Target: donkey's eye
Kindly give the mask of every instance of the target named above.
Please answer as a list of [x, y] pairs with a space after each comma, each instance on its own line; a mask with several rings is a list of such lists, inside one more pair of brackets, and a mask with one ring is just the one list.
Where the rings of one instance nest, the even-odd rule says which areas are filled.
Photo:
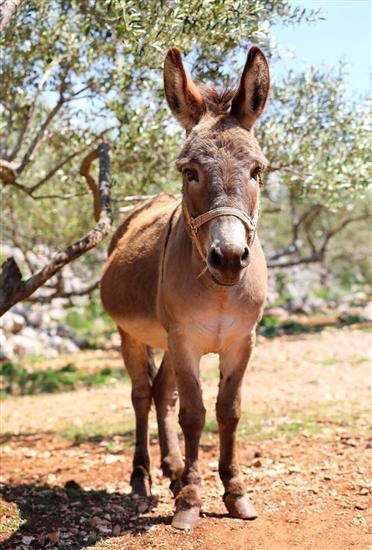
[[258, 167], [255, 167], [251, 173], [251, 178], [252, 178], [260, 183], [261, 183], [261, 178], [260, 176], [262, 172], [263, 171], [261, 167], [257, 166]]
[[198, 182], [198, 175], [196, 171], [188, 168], [187, 168], [183, 170], [183, 174], [189, 182], [195, 181]]

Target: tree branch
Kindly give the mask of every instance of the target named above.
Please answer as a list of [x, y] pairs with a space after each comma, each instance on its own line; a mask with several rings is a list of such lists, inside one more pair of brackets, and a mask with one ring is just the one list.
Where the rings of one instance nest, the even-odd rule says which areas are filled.
[[291, 255], [297, 252], [298, 252], [299, 242], [300, 241], [294, 241], [287, 246], [283, 247], [280, 248], [267, 255], [267, 260], [272, 262], [284, 256]]
[[14, 258], [10, 258], [3, 264], [0, 276], [0, 317], [16, 303], [29, 297], [41, 286], [67, 264], [78, 258], [89, 250], [98, 245], [109, 232], [112, 222], [112, 218], [109, 181], [108, 182], [109, 164], [108, 144], [103, 143], [85, 158], [82, 164], [80, 172], [86, 179], [90, 179], [89, 185], [92, 190], [94, 180], [89, 173], [90, 165], [98, 157], [100, 161], [99, 170], [99, 184], [93, 196], [98, 196], [100, 201], [98, 223], [83, 237], [63, 250], [59, 251], [46, 266], [26, 280], [22, 280], [22, 276]]
[[[35, 184], [30, 188], [31, 194], [38, 189], [45, 183], [59, 170], [69, 162], [87, 150], [92, 147], [92, 145], [98, 141], [103, 138], [103, 136], [112, 130], [116, 128], [116, 126], [111, 126], [101, 132], [87, 145], [81, 149], [72, 153], [66, 157], [59, 163], [55, 166], [42, 178]], [[39, 198], [38, 196], [33, 198]]]
[[[277, 259], [285, 255], [292, 253], [289, 249], [295, 243], [291, 243], [289, 246], [279, 250], [269, 255], [268, 268], [285, 268], [303, 264], [307, 264], [316, 262], [320, 262], [324, 259], [330, 240], [350, 223], [361, 221], [365, 221], [368, 216], [368, 214], [348, 218], [326, 233], [324, 240], [320, 247], [316, 248], [313, 239], [310, 243], [311, 253], [310, 255], [286, 261], [276, 262]], [[311, 211], [315, 219], [315, 209], [311, 209], [303, 219], [308, 219]], [[298, 247], [297, 250], [293, 249], [293, 253], [299, 251]], [[282, 251], [287, 253], [279, 254]]]
[[65, 102], [63, 95], [61, 95], [58, 101], [52, 110], [51, 110], [38, 131], [35, 136], [25, 154], [17, 170], [18, 174], [21, 174], [31, 159], [33, 154], [43, 138], [46, 130], [49, 125], [55, 116], [62, 107]]
[[58, 298], [64, 298], [66, 299], [74, 297], [87, 295], [90, 294], [100, 286], [100, 280], [98, 280], [86, 287], [80, 290], [72, 291], [65, 291], [57, 286], [54, 292], [48, 296], [34, 296], [27, 300], [30, 302], [46, 304], [51, 303], [53, 299]]
[[27, 131], [34, 112], [36, 103], [38, 98], [42, 91], [49, 77], [55, 68], [60, 62], [63, 56], [59, 56], [50, 63], [47, 66], [40, 80], [33, 98], [31, 103], [28, 107], [27, 113], [20, 131], [15, 145], [9, 157], [10, 162], [15, 159], [23, 143], [24, 138]]
[[34, 185], [30, 187], [28, 187], [16, 181], [18, 177], [17, 167], [15, 163], [0, 159], [0, 180], [2, 180], [4, 184], [11, 185], [36, 200], [47, 198], [57, 198], [66, 199], [85, 194], [85, 193], [78, 194], [60, 195], [55, 194], [51, 195], [43, 195], [35, 196], [33, 193], [43, 185], [61, 168], [76, 157], [82, 154], [90, 148], [106, 134], [117, 127], [115, 126], [111, 126], [101, 132], [88, 144], [77, 151], [73, 152], [56, 165]]
[[323, 255], [318, 254], [320, 253], [316, 253], [305, 257], [286, 261], [278, 262], [274, 262], [276, 261], [270, 262], [269, 260], [268, 264], [267, 264], [269, 268], [285, 268], [294, 266], [302, 264], [307, 264], [321, 261], [323, 259]]

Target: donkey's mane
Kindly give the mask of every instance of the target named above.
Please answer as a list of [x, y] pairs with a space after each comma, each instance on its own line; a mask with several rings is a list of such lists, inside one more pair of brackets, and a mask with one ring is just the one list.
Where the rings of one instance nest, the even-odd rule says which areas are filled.
[[205, 85], [199, 85], [199, 89], [207, 106], [207, 110], [217, 115], [223, 115], [228, 113], [230, 109], [232, 99], [236, 91], [234, 88], [228, 87], [220, 91], [213, 87]]

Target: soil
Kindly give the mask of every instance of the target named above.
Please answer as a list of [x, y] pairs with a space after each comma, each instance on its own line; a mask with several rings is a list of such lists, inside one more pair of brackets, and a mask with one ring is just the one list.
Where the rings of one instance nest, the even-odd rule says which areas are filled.
[[[151, 501], [130, 496], [129, 481], [133, 448], [133, 417], [130, 402], [130, 383], [118, 383], [97, 389], [80, 389], [74, 392], [8, 398], [2, 402], [1, 471], [2, 499], [0, 503], [0, 546], [5, 549], [26, 548], [46, 548], [73, 549], [99, 547], [111, 549], [224, 549], [275, 550], [298, 549], [366, 549], [372, 547], [372, 540], [369, 534], [370, 462], [372, 445], [368, 429], [370, 418], [370, 332], [346, 328], [325, 330], [319, 333], [259, 340], [243, 390], [243, 412], [240, 431], [240, 460], [250, 496], [259, 513], [258, 519], [249, 522], [228, 518], [221, 499], [223, 489], [217, 473], [218, 445], [213, 412], [218, 382], [218, 369], [216, 356], [205, 357], [201, 369], [208, 419], [200, 450], [200, 462], [203, 481], [201, 491], [203, 507], [198, 526], [193, 532], [178, 532], [170, 526], [174, 505], [166, 481], [161, 475], [154, 413], [150, 421], [153, 489], [154, 496]], [[72, 360], [80, 368], [120, 367], [120, 358], [115, 350], [77, 353]], [[58, 368], [71, 361], [71, 356], [56, 361]]]

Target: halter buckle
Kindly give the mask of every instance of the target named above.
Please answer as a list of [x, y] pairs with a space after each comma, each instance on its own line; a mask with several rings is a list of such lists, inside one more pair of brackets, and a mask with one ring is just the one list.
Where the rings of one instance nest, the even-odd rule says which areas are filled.
[[193, 233], [196, 235], [198, 231], [198, 225], [197, 227], [194, 223], [194, 221], [192, 217], [190, 220], [190, 227]]

